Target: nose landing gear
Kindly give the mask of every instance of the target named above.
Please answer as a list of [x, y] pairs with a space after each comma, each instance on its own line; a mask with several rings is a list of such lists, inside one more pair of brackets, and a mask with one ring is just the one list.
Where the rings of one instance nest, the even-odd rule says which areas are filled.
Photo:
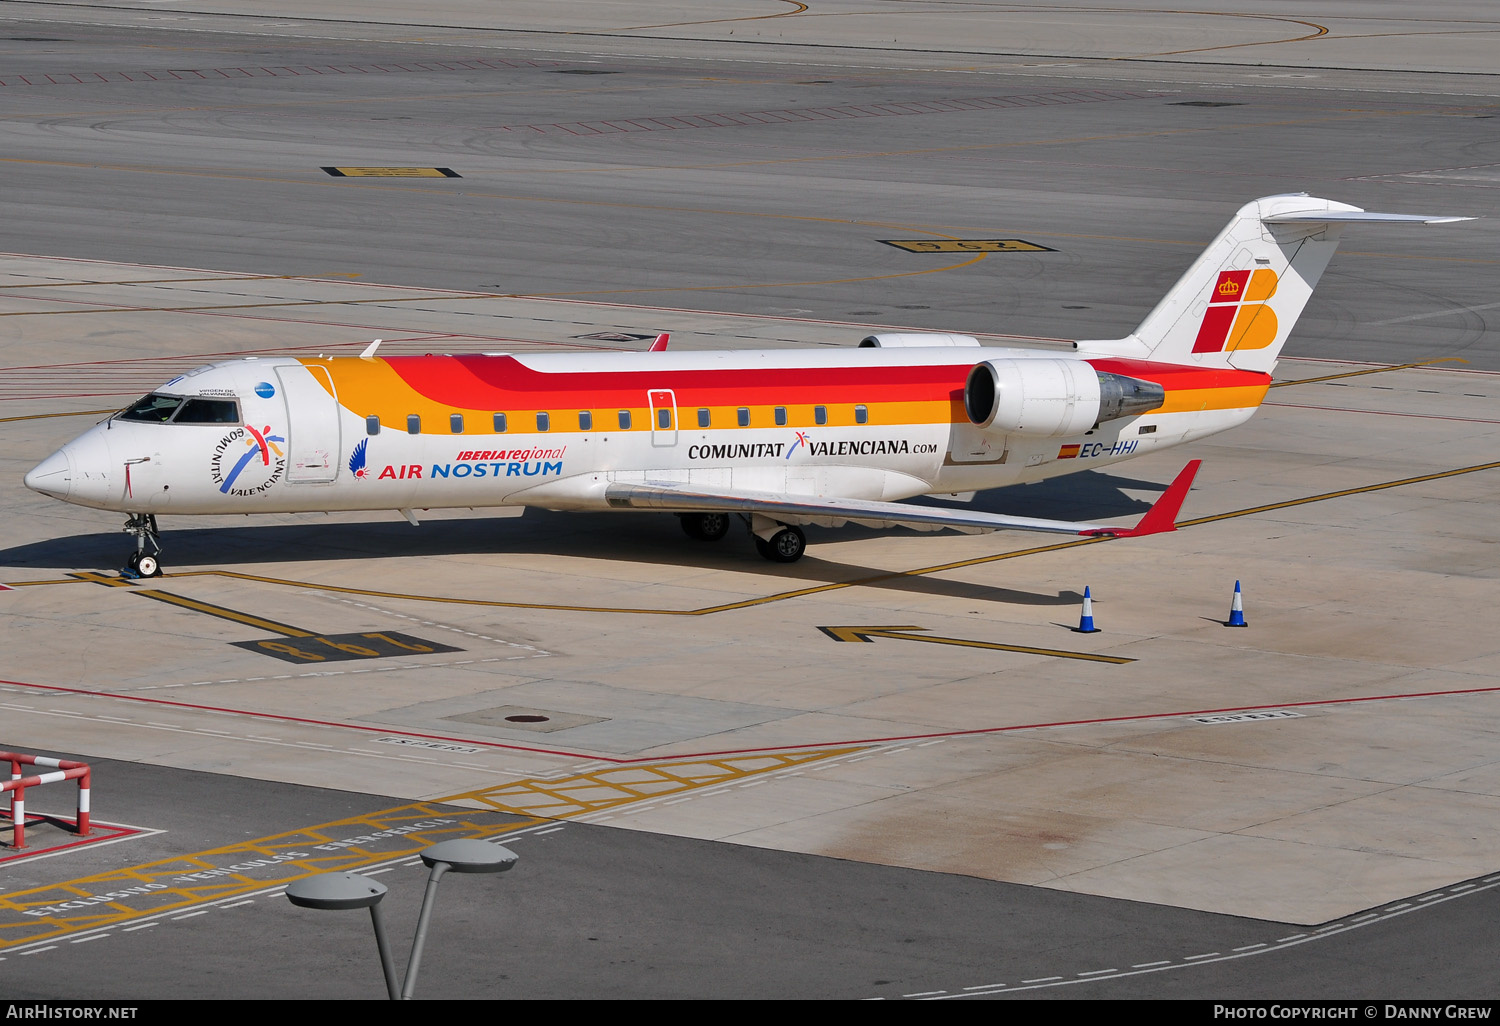
[[[162, 575], [159, 559], [161, 552], [160, 535], [154, 514], [130, 514], [123, 530], [136, 538], [136, 551], [130, 556], [121, 572], [123, 578], [152, 578]], [[152, 551], [147, 551], [148, 543]]]

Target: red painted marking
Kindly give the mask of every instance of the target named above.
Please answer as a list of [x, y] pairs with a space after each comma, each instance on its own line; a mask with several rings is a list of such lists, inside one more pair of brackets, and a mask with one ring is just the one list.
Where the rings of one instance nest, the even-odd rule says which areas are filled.
[[[141, 829], [100, 823], [94, 820], [91, 827], [91, 834], [86, 837], [75, 837], [58, 844], [43, 848], [28, 847], [24, 850], [0, 856], [0, 865], [76, 848], [84, 847], [124, 837], [146, 833]], [[28, 813], [26, 817], [28, 832], [35, 821], [46, 821], [52, 817], [38, 816]], [[9, 823], [8, 815], [0, 811], [0, 818]]]
[[0, 679], [0, 683], [28, 689], [97, 697], [237, 715], [255, 719], [342, 728], [363, 733], [385, 734], [493, 748], [580, 758], [623, 765], [835, 747], [846, 747], [896, 742], [983, 735], [1062, 727], [1150, 721], [1220, 714], [1382, 702], [1426, 698], [1500, 693], [1500, 686], [1275, 703], [1052, 721], [904, 735], [882, 736], [798, 744], [681, 753], [668, 757], [658, 756], [626, 758], [481, 740], [472, 738], [448, 736], [173, 701], [139, 696]]

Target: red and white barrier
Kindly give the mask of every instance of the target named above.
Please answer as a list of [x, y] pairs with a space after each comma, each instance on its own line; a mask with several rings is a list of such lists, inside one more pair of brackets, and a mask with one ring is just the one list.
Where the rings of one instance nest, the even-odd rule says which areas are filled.
[[[90, 832], [90, 810], [91, 769], [87, 764], [22, 753], [0, 752], [0, 761], [9, 761], [11, 768], [11, 779], [0, 784], [0, 792], [11, 792], [10, 816], [14, 829], [13, 848], [18, 849], [24, 848], [25, 808], [25, 788], [74, 778], [79, 783], [77, 817], [73, 825], [76, 833], [87, 836]], [[48, 772], [23, 777], [21, 769], [23, 765], [55, 768], [56, 772]]]

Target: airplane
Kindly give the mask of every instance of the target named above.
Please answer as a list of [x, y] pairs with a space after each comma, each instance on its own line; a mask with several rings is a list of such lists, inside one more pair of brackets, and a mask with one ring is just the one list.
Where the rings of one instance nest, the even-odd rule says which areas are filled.
[[418, 525], [416, 509], [527, 506], [558, 510], [656, 510], [675, 513], [691, 538], [718, 541], [741, 515], [762, 557], [792, 563], [806, 550], [802, 525], [864, 524], [978, 532], [1013, 529], [1080, 535], [1140, 535], [1170, 531], [1198, 464], [1192, 461], [1133, 529], [902, 503], [921, 495], [956, 495], [1103, 467], [1213, 435], [1248, 420], [1264, 398], [1280, 351], [1349, 224], [1443, 223], [1471, 218], [1377, 213], [1305, 193], [1264, 197], [1244, 205], [1135, 330], [1121, 339], [1072, 342], [1055, 349], [982, 346], [973, 335], [879, 332], [844, 350], [669, 351], [663, 335], [645, 352], [378, 356], [379, 339], [355, 357], [247, 358], [208, 365], [178, 376], [68, 443], [25, 475], [27, 488], [70, 503], [128, 514], [125, 529], [137, 542], [122, 575], [149, 578], [161, 574], [158, 515], [394, 510]]

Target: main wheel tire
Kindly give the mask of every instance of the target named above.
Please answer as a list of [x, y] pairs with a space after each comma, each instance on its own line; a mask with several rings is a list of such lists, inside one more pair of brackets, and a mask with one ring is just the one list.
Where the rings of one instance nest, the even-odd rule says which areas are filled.
[[762, 556], [774, 562], [785, 563], [793, 563], [800, 559], [805, 552], [806, 542], [804, 533], [798, 527], [788, 526], [781, 529], [767, 542], [756, 536], [758, 550]]
[[701, 541], [719, 541], [728, 533], [730, 522], [729, 515], [721, 513], [690, 513], [678, 515], [682, 529], [688, 536]]
[[161, 570], [158, 559], [154, 556], [149, 554], [142, 554], [135, 562], [134, 570], [143, 578], [151, 578], [160, 576]]

